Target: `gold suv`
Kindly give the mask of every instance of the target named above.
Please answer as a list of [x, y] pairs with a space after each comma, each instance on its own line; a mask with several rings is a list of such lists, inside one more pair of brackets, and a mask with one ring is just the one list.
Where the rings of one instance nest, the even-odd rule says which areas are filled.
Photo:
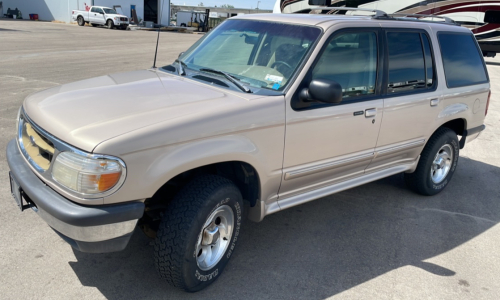
[[80, 251], [101, 253], [124, 250], [137, 224], [155, 241], [154, 257], [159, 274], [174, 286], [191, 292], [201, 290], [219, 277], [234, 251], [244, 218], [260, 221], [269, 214], [394, 174], [403, 173], [409, 188], [422, 195], [433, 195], [445, 189], [456, 169], [460, 149], [480, 134], [488, 107], [490, 87], [487, 71], [477, 43], [471, 31], [450, 21], [432, 22], [421, 16], [393, 16], [374, 10], [372, 16], [262, 14], [235, 17], [226, 21], [201, 39], [169, 66], [105, 76], [59, 86], [28, 96], [19, 111], [17, 138], [8, 144], [7, 157], [10, 168], [12, 193], [21, 210], [31, 208], [69, 244]]

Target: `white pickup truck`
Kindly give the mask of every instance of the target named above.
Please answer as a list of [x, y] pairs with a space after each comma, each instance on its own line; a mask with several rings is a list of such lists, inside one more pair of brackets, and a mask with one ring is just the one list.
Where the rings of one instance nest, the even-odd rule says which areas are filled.
[[127, 16], [121, 15], [117, 13], [114, 9], [106, 7], [98, 6], [92, 6], [89, 11], [73, 10], [72, 13], [72, 17], [73, 21], [77, 21], [78, 25], [83, 27], [87, 22], [93, 26], [105, 25], [107, 28], [112, 29], [115, 27], [126, 30], [129, 24], [129, 20]]

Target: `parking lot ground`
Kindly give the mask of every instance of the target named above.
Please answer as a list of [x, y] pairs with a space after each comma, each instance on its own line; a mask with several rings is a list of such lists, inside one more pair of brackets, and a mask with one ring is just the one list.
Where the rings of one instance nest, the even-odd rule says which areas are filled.
[[[187, 294], [170, 287], [159, 278], [154, 268], [151, 242], [140, 230], [136, 231], [126, 250], [107, 254], [87, 254], [74, 251], [31, 210], [21, 213], [11, 198], [5, 154], [6, 143], [15, 136], [15, 117], [24, 98], [31, 93], [57, 85], [111, 73], [151, 67], [156, 39], [155, 32], [123, 31], [40, 22], [19, 21], [0, 19], [0, 299], [305, 299], [500, 299], [500, 58], [486, 60], [493, 90], [490, 107], [486, 122], [487, 129], [461, 152], [458, 167], [451, 182], [445, 191], [433, 197], [419, 196], [406, 189], [401, 174], [311, 202], [267, 217], [260, 223], [245, 222], [237, 249], [225, 271], [211, 287], [196, 294]], [[172, 61], [201, 36], [173, 33], [161, 33], [158, 66]]]

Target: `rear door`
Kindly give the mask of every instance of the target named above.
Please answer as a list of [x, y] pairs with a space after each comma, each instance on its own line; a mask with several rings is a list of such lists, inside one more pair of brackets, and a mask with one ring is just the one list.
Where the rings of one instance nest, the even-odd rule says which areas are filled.
[[[283, 179], [279, 194], [279, 206], [285, 208], [300, 203], [302, 194], [354, 177], [361, 176], [374, 155], [374, 151], [382, 118], [383, 99], [380, 88], [382, 83], [383, 51], [379, 46], [381, 42], [381, 32], [378, 27], [368, 28], [347, 29], [334, 32], [318, 54], [316, 59], [293, 95], [287, 95], [286, 120], [286, 130]], [[313, 79], [326, 79], [338, 82], [343, 88], [343, 101], [338, 104], [329, 104], [302, 101], [298, 95]]]
[[385, 94], [383, 113], [383, 119], [376, 147], [376, 155], [366, 171], [368, 173], [397, 165], [412, 163], [419, 155], [429, 135], [435, 128], [435, 122], [440, 111], [440, 103], [442, 92], [438, 88], [435, 64], [435, 59], [431, 50], [434, 45], [430, 32], [426, 30], [429, 26], [415, 24], [416, 28], [420, 25], [423, 29], [384, 28], [385, 46], [388, 59], [387, 70], [385, 74], [383, 89]]

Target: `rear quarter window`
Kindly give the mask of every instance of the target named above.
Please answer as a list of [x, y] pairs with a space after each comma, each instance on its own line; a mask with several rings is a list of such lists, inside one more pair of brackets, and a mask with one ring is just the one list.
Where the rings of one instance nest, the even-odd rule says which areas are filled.
[[488, 82], [488, 78], [483, 60], [474, 37], [472, 34], [464, 33], [438, 32], [438, 37], [443, 63], [447, 86], [450, 88], [479, 84]]

